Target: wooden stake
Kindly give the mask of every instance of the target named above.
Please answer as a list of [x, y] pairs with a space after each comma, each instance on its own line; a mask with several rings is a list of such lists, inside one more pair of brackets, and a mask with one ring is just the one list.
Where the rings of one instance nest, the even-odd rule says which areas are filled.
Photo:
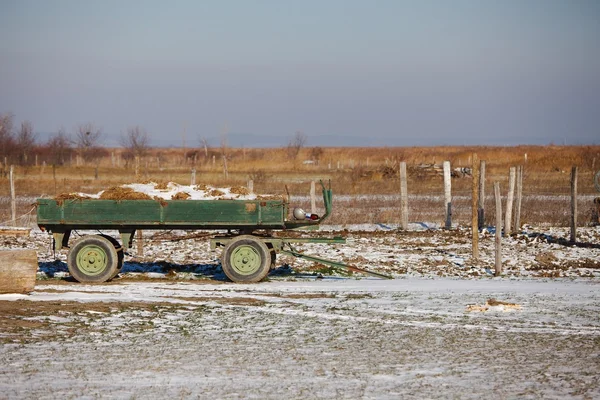
[[54, 190], [55, 196], [57, 193], [57, 187], [56, 170], [56, 166], [54, 163], [52, 166], [53, 175], [54, 185]]
[[407, 175], [406, 162], [402, 161], [400, 164], [400, 190], [401, 212], [401, 230], [408, 230], [408, 204], [407, 181]]
[[495, 276], [499, 276], [502, 271], [501, 244], [502, 236], [502, 206], [500, 192], [500, 186], [499, 182], [494, 182], [494, 189], [496, 209], [496, 222], [495, 245]]
[[16, 227], [16, 198], [14, 180], [14, 167], [12, 164], [10, 167], [9, 177], [10, 185], [11, 207], [11, 215], [12, 225]]
[[479, 182], [478, 207], [478, 228], [480, 231], [484, 228], [485, 222], [485, 177], [486, 163], [485, 159], [480, 161]]
[[252, 194], [254, 193], [253, 183], [253, 180], [249, 180], [248, 183], [248, 189], [251, 195]]
[[194, 168], [192, 168], [191, 173], [191, 181], [190, 185], [196, 185], [196, 169]]
[[143, 255], [143, 235], [142, 230], [137, 230], [137, 255], [138, 257], [142, 257]]
[[227, 160], [225, 155], [222, 156], [223, 163], [223, 167], [225, 178], [228, 178], [228, 173]]
[[478, 197], [479, 187], [479, 181], [478, 156], [475, 152], [472, 156], [472, 259], [477, 260], [479, 256], [478, 248], [479, 230], [478, 218], [479, 210], [479, 201]]
[[311, 181], [310, 188], [310, 192], [311, 210], [311, 214], [316, 214], [316, 188], [315, 181]]
[[573, 166], [571, 174], [571, 226], [570, 241], [574, 243], [576, 240], [577, 216], [577, 174], [578, 176], [577, 166]]
[[515, 213], [514, 222], [514, 229], [521, 231], [521, 224], [520, 219], [522, 200], [523, 166], [517, 166], [516, 193]]
[[450, 230], [452, 223], [451, 195], [451, 180], [450, 161], [443, 161], [444, 186], [444, 190], [445, 200], [444, 204], [445, 208], [445, 228]]
[[512, 232], [511, 228], [512, 218], [512, 213], [514, 197], [515, 186], [516, 172], [516, 167], [510, 167], [509, 178], [509, 189], [507, 199], [505, 218], [504, 233], [505, 236], [509, 236]]

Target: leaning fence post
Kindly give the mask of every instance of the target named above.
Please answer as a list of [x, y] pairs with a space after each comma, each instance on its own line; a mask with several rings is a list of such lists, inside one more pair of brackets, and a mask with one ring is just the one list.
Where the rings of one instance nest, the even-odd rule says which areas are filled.
[[502, 234], [502, 206], [500, 192], [500, 186], [499, 182], [494, 182], [494, 189], [496, 209], [496, 221], [495, 244], [495, 276], [499, 276], [502, 271], [501, 246]]
[[408, 229], [408, 205], [407, 182], [407, 175], [406, 162], [402, 161], [400, 164], [400, 189], [401, 211], [401, 229], [406, 230]]
[[479, 230], [478, 227], [478, 198], [479, 182], [478, 157], [475, 152], [472, 157], [472, 259], [477, 260], [479, 256], [478, 249]]
[[573, 166], [571, 174], [571, 224], [570, 241], [574, 243], [576, 240], [577, 216], [577, 166]]
[[479, 182], [478, 207], [478, 229], [481, 230], [483, 229], [485, 222], [485, 213], [484, 209], [485, 205], [485, 171], [486, 163], [485, 159], [480, 161]]
[[451, 180], [450, 161], [443, 161], [444, 186], [444, 191], [445, 199], [444, 203], [445, 207], [445, 228], [450, 230], [452, 223], [452, 219], [451, 196]]
[[12, 164], [10, 167], [9, 179], [10, 181], [10, 185], [11, 207], [11, 217], [12, 225], [16, 227], [16, 198], [14, 180], [14, 167]]
[[509, 178], [509, 189], [507, 199], [505, 218], [504, 231], [504, 236], [509, 236], [512, 231], [511, 225], [512, 221], [512, 210], [513, 206], [515, 185], [516, 171], [516, 167], [510, 167]]

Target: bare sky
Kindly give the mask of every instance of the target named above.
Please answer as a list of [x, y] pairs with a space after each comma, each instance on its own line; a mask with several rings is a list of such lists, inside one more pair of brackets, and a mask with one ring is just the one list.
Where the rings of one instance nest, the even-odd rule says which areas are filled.
[[17, 122], [29, 119], [42, 139], [62, 127], [71, 133], [77, 124], [91, 122], [103, 129], [106, 145], [114, 145], [128, 127], [138, 125], [148, 130], [153, 145], [198, 145], [201, 137], [211, 138], [215, 145], [221, 132], [228, 132], [232, 146], [285, 145], [297, 130], [308, 135], [308, 145], [366, 145], [559, 144], [600, 144], [600, 0], [424, 0], [420, 1], [286, 0], [219, 1], [147, 0], [0, 0], [0, 113], [12, 112]]

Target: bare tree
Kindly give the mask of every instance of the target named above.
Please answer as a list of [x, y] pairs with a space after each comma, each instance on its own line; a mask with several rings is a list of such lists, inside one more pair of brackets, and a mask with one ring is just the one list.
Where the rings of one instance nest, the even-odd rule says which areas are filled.
[[71, 154], [72, 150], [71, 143], [70, 139], [66, 133], [64, 128], [60, 128], [56, 135], [52, 136], [48, 141], [46, 145], [50, 155], [50, 160], [53, 165], [64, 165], [65, 161]]
[[98, 158], [99, 155], [102, 151], [99, 145], [102, 134], [101, 129], [97, 128], [91, 123], [84, 123], [86, 124], [81, 124], [76, 127], [74, 142], [78, 153], [85, 161], [90, 161]]
[[14, 115], [10, 113], [6, 113], [4, 114], [0, 114], [0, 155], [2, 158], [11, 156], [15, 149], [16, 144], [15, 144], [13, 128]]
[[27, 121], [23, 121], [21, 124], [20, 130], [18, 131], [16, 139], [16, 146], [18, 153], [18, 159], [20, 164], [25, 164], [28, 160], [28, 154], [34, 150], [36, 139], [36, 135], [33, 131], [33, 126], [31, 122]]
[[141, 157], [145, 156], [148, 152], [149, 148], [149, 138], [147, 133], [145, 129], [139, 126], [135, 126], [127, 129], [127, 134], [121, 137], [121, 143], [124, 148], [134, 157]]
[[307, 136], [301, 131], [296, 131], [293, 137], [290, 141], [288, 145], [288, 153], [291, 157], [295, 159], [298, 155], [300, 151], [305, 145], [307, 141]]

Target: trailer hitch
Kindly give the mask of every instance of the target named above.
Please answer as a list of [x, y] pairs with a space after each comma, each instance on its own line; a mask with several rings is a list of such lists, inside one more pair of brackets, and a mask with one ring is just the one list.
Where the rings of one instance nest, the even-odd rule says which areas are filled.
[[299, 252], [294, 249], [289, 242], [283, 242], [290, 249], [281, 248], [280, 253], [320, 263], [330, 266], [337, 269], [345, 269], [350, 271], [363, 273], [369, 275], [385, 279], [395, 279], [391, 276], [387, 275], [352, 266], [339, 262], [324, 259], [312, 256], [307, 255]]

